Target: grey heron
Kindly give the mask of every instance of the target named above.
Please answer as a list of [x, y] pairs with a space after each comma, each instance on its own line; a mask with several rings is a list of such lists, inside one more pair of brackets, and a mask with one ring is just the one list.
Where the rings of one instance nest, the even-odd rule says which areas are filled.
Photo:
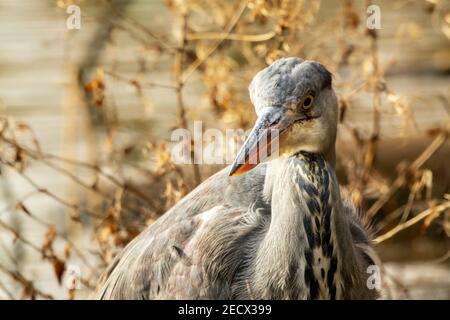
[[[377, 290], [367, 285], [369, 276], [368, 267], [376, 264], [377, 258], [365, 227], [350, 200], [340, 189], [334, 170], [338, 107], [330, 72], [319, 62], [294, 58], [283, 58], [266, 67], [255, 76], [249, 87], [250, 97], [258, 116], [255, 126], [238, 154], [234, 164], [211, 176], [127, 245], [105, 272], [96, 297], [103, 299], [371, 299], [377, 297]], [[257, 155], [263, 145], [260, 138], [271, 129], [279, 132], [278, 155], [267, 153], [267, 157]]]

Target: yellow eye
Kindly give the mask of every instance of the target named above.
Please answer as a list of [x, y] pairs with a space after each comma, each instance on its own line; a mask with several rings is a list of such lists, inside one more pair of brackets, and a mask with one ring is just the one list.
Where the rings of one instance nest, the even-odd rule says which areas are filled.
[[301, 106], [304, 110], [307, 110], [311, 108], [314, 100], [314, 96], [310, 94], [306, 95], [303, 98]]

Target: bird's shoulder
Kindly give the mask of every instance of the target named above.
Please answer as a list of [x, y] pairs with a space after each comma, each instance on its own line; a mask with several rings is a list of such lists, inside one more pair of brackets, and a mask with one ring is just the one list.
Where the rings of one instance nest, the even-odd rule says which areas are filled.
[[[175, 293], [181, 297], [198, 297], [208, 295], [213, 291], [224, 290], [223, 292], [215, 292], [215, 296], [227, 294], [224, 287], [211, 287], [210, 282], [205, 282], [205, 274], [209, 277], [220, 274], [222, 278], [230, 278], [236, 270], [244, 239], [252, 229], [261, 228], [264, 209], [262, 201], [263, 176], [253, 174], [235, 178], [228, 177], [227, 168], [210, 177], [128, 244], [109, 266], [102, 277], [102, 284], [98, 294], [99, 298], [130, 298], [173, 297]], [[180, 283], [186, 283], [180, 291]], [[255, 210], [261, 206], [263, 210]], [[206, 283], [210, 286], [205, 289]], [[245, 199], [241, 194], [246, 194]]]

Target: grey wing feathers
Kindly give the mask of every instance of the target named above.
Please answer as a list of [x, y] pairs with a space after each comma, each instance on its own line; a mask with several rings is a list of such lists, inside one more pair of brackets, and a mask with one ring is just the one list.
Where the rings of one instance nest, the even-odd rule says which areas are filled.
[[350, 225], [350, 229], [356, 253], [356, 258], [358, 259], [359, 273], [359, 279], [363, 279], [364, 283], [360, 284], [354, 292], [359, 299], [363, 298], [366, 299], [375, 299], [379, 298], [379, 293], [377, 290], [369, 289], [367, 283], [368, 277], [373, 273], [369, 267], [374, 266], [380, 266], [380, 261], [377, 254], [374, 249], [372, 243], [372, 239], [369, 226], [367, 222], [357, 210], [352, 202], [348, 193], [344, 188], [341, 188], [341, 197], [344, 211], [349, 219]]
[[372, 246], [372, 242], [371, 229], [368, 223], [365, 219], [360, 212], [357, 211], [350, 197], [348, 192], [343, 188], [341, 188], [341, 197], [344, 209], [350, 221], [350, 231], [354, 242], [356, 246], [359, 250], [359, 254], [362, 256], [365, 261], [364, 266], [372, 265], [379, 265], [379, 259]]
[[[260, 174], [248, 174], [241, 178], [228, 179], [228, 167], [209, 178], [143, 232], [126, 247], [114, 260], [101, 277], [101, 285], [96, 297], [103, 299], [145, 299], [166, 298], [175, 294], [176, 290], [169, 291], [171, 287], [182, 286], [183, 290], [179, 290], [179, 296], [188, 299], [201, 298], [206, 292], [201, 292], [203, 270], [199, 269], [198, 261], [192, 261], [192, 252], [199, 244], [194, 244], [196, 240], [212, 237], [210, 242], [217, 245], [218, 241], [212, 241], [219, 230], [228, 231], [224, 234], [234, 234], [229, 232], [233, 226], [239, 229], [240, 224], [239, 220], [245, 218], [245, 214], [250, 206], [255, 203], [263, 206], [261, 198], [264, 176]], [[207, 217], [215, 215], [217, 219], [208, 221], [210, 230], [204, 227]], [[231, 216], [237, 216], [233, 221], [222, 218]], [[210, 225], [214, 220], [217, 225], [222, 224], [220, 228]], [[196, 250], [208, 250], [208, 246]], [[221, 246], [230, 246], [228, 241]], [[237, 195], [247, 194], [245, 198]], [[204, 233], [201, 239], [197, 236]], [[209, 230], [209, 235], [204, 231]], [[214, 289], [209, 288], [209, 293]], [[229, 253], [229, 250], [223, 251]]]
[[100, 290], [97, 298], [108, 299], [230, 299], [236, 296], [241, 296], [244, 284], [239, 281], [238, 273], [247, 255], [243, 239], [253, 233], [254, 229], [263, 225], [255, 213], [247, 208], [233, 208], [225, 206], [217, 206], [191, 217], [174, 221], [171, 227], [164, 231], [159, 233], [151, 227], [131, 243], [115, 261], [109, 271], [108, 278]]
[[98, 298], [105, 299], [147, 299], [170, 298], [169, 286], [179, 286], [195, 299], [195, 289], [199, 290], [201, 286], [197, 268], [183, 250], [190, 237], [199, 223], [197, 217], [192, 217], [181, 220], [174, 220], [166, 230], [161, 230], [157, 224], [153, 225], [145, 231], [137, 238], [130, 243], [116, 259], [112, 266], [107, 272], [107, 279], [100, 290]]

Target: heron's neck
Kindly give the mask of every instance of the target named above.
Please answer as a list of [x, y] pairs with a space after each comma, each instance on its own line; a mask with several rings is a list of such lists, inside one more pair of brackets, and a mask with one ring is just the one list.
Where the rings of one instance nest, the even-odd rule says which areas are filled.
[[[271, 283], [266, 285], [275, 288], [281, 288], [295, 284], [298, 288], [298, 298], [306, 299], [323, 298], [338, 298], [342, 291], [341, 283], [339, 276], [342, 248], [351, 244], [339, 242], [344, 238], [344, 242], [351, 241], [348, 237], [340, 237], [340, 233], [345, 235], [350, 233], [348, 223], [342, 212], [339, 187], [335, 177], [333, 166], [327, 161], [325, 156], [303, 152], [299, 152], [296, 156], [288, 158], [277, 170], [273, 177], [271, 212], [271, 221], [270, 226], [261, 244], [257, 261], [260, 265], [256, 267], [265, 277]], [[329, 155], [331, 161], [334, 161], [334, 153]], [[292, 297], [275, 296], [275, 298], [290, 298]]]

